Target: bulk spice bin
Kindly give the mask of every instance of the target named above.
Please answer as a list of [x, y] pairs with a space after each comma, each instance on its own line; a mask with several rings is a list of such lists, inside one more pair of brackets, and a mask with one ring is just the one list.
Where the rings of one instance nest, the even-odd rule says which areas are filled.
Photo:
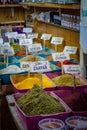
[[[50, 75], [53, 73], [48, 73], [47, 76], [56, 84], [56, 88], [61, 90], [65, 90], [67, 89], [70, 90], [68, 89], [73, 90], [74, 86], [74, 78], [72, 74], [68, 74], [64, 73], [63, 74], [60, 72], [54, 72], [52, 76]], [[82, 77], [79, 75], [75, 75], [76, 81], [76, 89], [80, 89], [87, 88], [87, 80]]]
[[82, 89], [76, 89], [78, 88], [71, 90], [70, 89], [64, 90], [57, 90], [53, 92], [52, 93], [56, 96], [60, 97], [60, 99], [64, 101], [72, 110], [72, 115], [75, 116], [86, 116], [87, 118], [87, 86], [86, 88], [82, 87], [80, 88]]
[[[37, 115], [39, 114], [35, 115], [31, 115], [29, 116], [24, 113], [26, 112], [22, 112], [24, 111], [19, 107], [17, 100], [18, 99], [22, 96], [23, 96], [23, 93], [19, 93], [21, 94], [17, 93], [13, 95], [15, 100], [15, 106], [19, 115], [19, 116], [25, 124], [26, 128], [26, 130], [38, 130], [38, 122], [43, 119], [50, 118], [54, 118], [59, 119], [64, 121], [69, 115], [71, 113], [71, 109], [62, 101], [60, 101], [60, 100], [57, 96], [57, 101], [58, 99], [60, 103], [65, 110], [65, 112], [60, 112], [52, 114], [51, 113], [49, 114], [43, 114]], [[37, 107], [38, 103], [37, 102], [36, 106], [33, 107]], [[51, 97], [54, 97], [55, 99], [55, 97], [51, 95]], [[47, 93], [46, 91], [47, 95], [50, 95]], [[44, 101], [43, 99], [42, 102]]]
[[[11, 82], [13, 86], [14, 92], [16, 93], [20, 92], [18, 93], [22, 93], [26, 92], [33, 87], [34, 84], [36, 84], [40, 85], [40, 74], [30, 74], [28, 77], [28, 74], [17, 74], [19, 75], [13, 74], [15, 75], [11, 75], [10, 78]], [[48, 90], [54, 90], [56, 86], [45, 74], [42, 74], [42, 83], [43, 89]]]

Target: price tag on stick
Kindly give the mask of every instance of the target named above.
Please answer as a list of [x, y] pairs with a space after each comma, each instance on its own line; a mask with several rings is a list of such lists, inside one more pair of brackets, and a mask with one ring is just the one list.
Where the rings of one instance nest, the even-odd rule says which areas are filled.
[[81, 65], [63, 65], [63, 66], [65, 73], [71, 73], [73, 75], [74, 81], [74, 88], [76, 88], [76, 79], [75, 74], [80, 74], [81, 71], [80, 66]]
[[62, 52], [60, 53], [52, 53], [53, 60], [56, 61], [60, 61], [61, 62], [61, 66], [62, 72], [63, 74], [63, 61], [69, 59], [70, 59], [69, 54]]
[[40, 73], [40, 83], [42, 89], [42, 73], [45, 72], [49, 71], [50, 69], [50, 63], [47, 61], [38, 61], [36, 62], [30, 62], [30, 71], [32, 72], [36, 72]]
[[58, 44], [62, 44], [63, 42], [63, 38], [61, 37], [52, 37], [51, 44], [54, 44], [55, 46], [55, 50], [57, 53], [57, 46]]
[[50, 34], [42, 34], [41, 38], [44, 42], [44, 51], [45, 49], [45, 42], [46, 40], [50, 40], [50, 39], [52, 35]]
[[71, 46], [65, 46], [63, 53], [64, 52], [70, 54], [76, 54], [77, 50], [77, 47]]

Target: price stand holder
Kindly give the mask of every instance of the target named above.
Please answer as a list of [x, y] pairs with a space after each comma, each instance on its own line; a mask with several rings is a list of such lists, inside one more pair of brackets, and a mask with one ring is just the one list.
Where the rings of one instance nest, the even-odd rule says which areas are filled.
[[33, 52], [31, 53], [35, 52], [34, 53], [33, 55], [35, 55], [36, 58], [37, 56], [37, 52], [42, 51], [42, 45], [38, 43], [36, 44], [30, 44], [28, 47], [29, 52]]
[[33, 43], [33, 40], [31, 39], [19, 39], [19, 42], [20, 46], [26, 46], [26, 55], [28, 55], [28, 46]]
[[63, 42], [63, 38], [61, 37], [52, 37], [51, 41], [52, 42], [50, 43], [55, 45], [55, 50], [57, 53], [57, 45], [64, 43]]
[[26, 35], [26, 39], [27, 37], [27, 36], [29, 33], [32, 33], [32, 28], [23, 28], [23, 31]]
[[10, 47], [5, 45], [5, 47], [4, 45], [1, 49], [1, 54], [3, 54], [4, 56], [4, 63], [5, 61], [5, 56], [7, 57], [6, 66], [7, 68], [8, 64], [8, 57], [12, 55], [14, 55], [14, 51], [13, 47]]
[[43, 72], [46, 72], [50, 70], [50, 63], [47, 61], [38, 61], [36, 62], [30, 62], [30, 71], [35, 73], [39, 73], [40, 75], [40, 87], [43, 88], [43, 77], [42, 76]]
[[14, 40], [18, 34], [17, 32], [7, 32], [6, 31], [5, 36], [8, 37], [9, 41], [10, 44], [11, 42], [14, 43]]
[[31, 33], [27, 35], [27, 38], [31, 39], [38, 38], [38, 33]]
[[45, 51], [45, 46], [46, 40], [50, 40], [50, 39], [52, 35], [50, 34], [42, 34], [41, 38], [44, 42], [44, 49]]
[[74, 75], [82, 73], [81, 72], [81, 70], [80, 65], [63, 65], [63, 66], [65, 73], [68, 73], [73, 75], [74, 81], [74, 89], [76, 89], [76, 76]]
[[60, 61], [61, 63], [61, 71], [63, 75], [63, 61], [69, 59], [70, 59], [69, 54], [62, 52], [60, 53], [52, 53], [53, 60], [56, 61]]

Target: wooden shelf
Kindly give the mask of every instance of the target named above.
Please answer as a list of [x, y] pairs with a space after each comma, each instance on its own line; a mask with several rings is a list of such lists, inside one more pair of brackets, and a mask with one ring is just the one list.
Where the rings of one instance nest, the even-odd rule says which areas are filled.
[[0, 4], [0, 8], [7, 7], [22, 7], [22, 5], [20, 4]]
[[60, 25], [53, 23], [49, 23], [44, 21], [38, 20], [36, 21], [48, 24], [55, 26], [56, 26], [69, 30], [77, 32], [78, 32], [80, 31], [72, 28], [71, 28]]
[[13, 24], [16, 23], [14, 24], [21, 23], [25, 23], [25, 21], [23, 20], [19, 21], [0, 21], [0, 24]]
[[80, 5], [78, 4], [72, 4], [68, 5], [60, 4], [53, 4], [39, 3], [20, 3], [20, 5], [25, 6], [39, 7], [50, 8], [58, 8], [71, 9], [76, 9], [74, 10], [79, 9], [80, 9]]

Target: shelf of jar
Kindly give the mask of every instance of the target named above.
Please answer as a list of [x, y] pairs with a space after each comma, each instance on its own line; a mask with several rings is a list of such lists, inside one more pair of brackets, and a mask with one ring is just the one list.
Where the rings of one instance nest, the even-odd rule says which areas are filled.
[[62, 26], [64, 25], [60, 25], [53, 23], [47, 22], [39, 20], [36, 21], [40, 22], [52, 25], [60, 27], [66, 29], [77, 32], [80, 32], [80, 30], [78, 30], [68, 27]]
[[70, 9], [74, 9], [77, 10], [75, 9], [80, 9], [80, 5], [78, 4], [57, 4], [56, 2], [56, 4], [42, 3], [36, 3], [24, 2], [25, 3], [20, 3], [20, 5], [25, 6], [39, 7], [50, 8], [57, 8]]

